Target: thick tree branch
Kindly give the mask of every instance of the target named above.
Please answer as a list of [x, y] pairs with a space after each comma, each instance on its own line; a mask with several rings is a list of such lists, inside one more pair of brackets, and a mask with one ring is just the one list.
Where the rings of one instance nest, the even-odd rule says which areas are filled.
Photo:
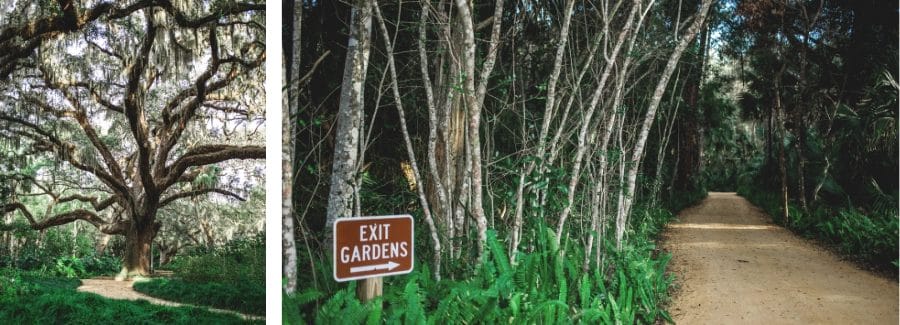
[[58, 198], [56, 203], [62, 203], [72, 201], [78, 201], [90, 203], [96, 211], [102, 211], [111, 206], [117, 202], [118, 197], [114, 196], [101, 200], [97, 197], [93, 196], [87, 196], [79, 194], [75, 194], [67, 196]]
[[206, 189], [201, 189], [189, 191], [182, 192], [174, 194], [161, 200], [160, 207], [163, 207], [171, 203], [176, 200], [184, 198], [189, 198], [207, 194], [212, 193], [217, 193], [223, 195], [232, 197], [240, 201], [246, 201], [246, 199], [235, 193], [224, 189], [214, 188], [208, 188]]
[[22, 204], [18, 202], [14, 202], [6, 205], [0, 206], [0, 214], [5, 214], [19, 210], [25, 217], [29, 223], [31, 228], [35, 230], [41, 230], [81, 220], [88, 222], [102, 232], [108, 234], [122, 234], [127, 227], [127, 222], [121, 222], [111, 223], [104, 220], [95, 213], [95, 212], [83, 209], [78, 209], [58, 214], [39, 221], [35, 220], [32, 213]]
[[159, 184], [159, 188], [163, 189], [167, 188], [179, 180], [180, 176], [190, 167], [207, 165], [235, 159], [265, 159], [265, 147], [261, 146], [244, 146], [222, 145], [208, 145], [206, 146], [200, 146], [190, 150], [178, 159], [170, 166], [165, 169], [169, 171], [167, 175]]
[[127, 71], [127, 78], [124, 113], [138, 149], [138, 166], [140, 178], [145, 191], [149, 195], [154, 196], [158, 195], [155, 183], [151, 174], [151, 152], [147, 119], [143, 109], [145, 90], [140, 83], [148, 64], [151, 49], [154, 42], [157, 29], [154, 24], [152, 14], [147, 11], [146, 16], [146, 31], [140, 47]]
[[36, 133], [35, 140], [35, 147], [42, 150], [50, 151], [54, 151], [64, 160], [77, 169], [88, 172], [96, 176], [118, 194], [124, 197], [130, 197], [130, 193], [125, 185], [104, 170], [96, 166], [90, 166], [83, 163], [76, 159], [74, 153], [74, 146], [68, 143], [62, 141], [51, 133], [43, 129], [35, 124], [20, 118], [0, 113], [0, 121], [5, 121], [21, 125], [31, 130]]

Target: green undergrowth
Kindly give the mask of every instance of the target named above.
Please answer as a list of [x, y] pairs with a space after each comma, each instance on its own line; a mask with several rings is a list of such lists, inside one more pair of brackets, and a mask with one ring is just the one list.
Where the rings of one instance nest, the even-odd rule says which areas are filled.
[[12, 249], [8, 242], [0, 242], [0, 268], [11, 268], [30, 271], [38, 271], [44, 274], [73, 278], [86, 278], [107, 275], [114, 275], [121, 270], [121, 257], [108, 254], [98, 254], [95, 248], [93, 234], [83, 232], [74, 237], [68, 229], [51, 228], [45, 231], [42, 240], [39, 232], [32, 229], [23, 219], [9, 224], [0, 225], [0, 232], [9, 231], [17, 240], [16, 248]]
[[[673, 216], [669, 211], [657, 208], [636, 208], [632, 216], [632, 228], [621, 250], [616, 250], [613, 243], [607, 242], [603, 250], [601, 266], [593, 266], [587, 271], [583, 270], [584, 247], [578, 236], [566, 236], [557, 247], [554, 231], [544, 225], [538, 224], [526, 230], [534, 248], [516, 255], [516, 264], [511, 264], [507, 254], [507, 245], [494, 230], [489, 230], [484, 260], [471, 275], [445, 274], [440, 282], [432, 278], [428, 261], [418, 260], [415, 271], [408, 275], [385, 278], [383, 296], [364, 305], [355, 296], [355, 281], [336, 287], [331, 291], [324, 292], [301, 285], [299, 293], [283, 296], [283, 318], [288, 323], [399, 324], [532, 323], [638, 323], [647, 324], [672, 319], [662, 307], [668, 300], [668, 290], [674, 279], [665, 272], [671, 255], [661, 253], [655, 246], [654, 237]], [[330, 277], [327, 269], [318, 277]], [[327, 261], [317, 261], [325, 266]]]
[[212, 307], [237, 311], [248, 314], [265, 315], [265, 291], [263, 287], [245, 282], [227, 283], [214, 282], [202, 283], [192, 282], [176, 279], [157, 278], [146, 282], [139, 282], [134, 284], [135, 290], [157, 298], [195, 305]]
[[157, 298], [189, 304], [232, 310], [255, 315], [265, 315], [265, 248], [263, 235], [250, 238], [234, 240], [221, 247], [212, 249], [201, 249], [179, 257], [167, 267], [174, 272], [174, 279], [158, 278], [147, 282], [135, 283], [135, 290]]
[[899, 262], [897, 258], [898, 244], [898, 229], [900, 229], [900, 221], [896, 212], [888, 211], [864, 213], [854, 207], [829, 207], [820, 205], [810, 208], [807, 213], [791, 202], [788, 206], [789, 217], [786, 223], [782, 216], [782, 209], [778, 191], [766, 191], [750, 186], [743, 186], [737, 192], [762, 209], [772, 217], [774, 221], [807, 238], [815, 239], [833, 248], [846, 257], [879, 270], [888, 270], [896, 274]]
[[50, 276], [37, 272], [22, 271], [14, 269], [5, 268], [0, 270], [0, 323], [9, 324], [103, 324], [107, 323], [130, 324], [242, 324], [263, 323], [243, 320], [233, 315], [210, 312], [202, 308], [188, 307], [173, 307], [154, 305], [144, 300], [134, 301], [108, 299], [92, 293], [77, 292], [76, 288], [80, 285], [80, 280]]

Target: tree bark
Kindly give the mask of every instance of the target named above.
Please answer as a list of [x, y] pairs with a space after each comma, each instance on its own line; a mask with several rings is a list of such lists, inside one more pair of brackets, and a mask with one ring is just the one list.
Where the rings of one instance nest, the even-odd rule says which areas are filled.
[[337, 126], [329, 196], [326, 217], [326, 242], [330, 243], [333, 235], [333, 225], [336, 219], [343, 217], [351, 217], [353, 212], [353, 200], [355, 195], [354, 182], [359, 153], [359, 131], [364, 102], [364, 86], [368, 65], [372, 15], [371, 1], [359, 0], [354, 3], [351, 13], [351, 25], [347, 51], [347, 58], [345, 64], [337, 122]]
[[[123, 267], [116, 279], [121, 280], [135, 276], [147, 276], [151, 274], [150, 264], [151, 256], [150, 251], [152, 243], [161, 225], [156, 222], [133, 222], [125, 234], [125, 255], [123, 259]], [[139, 220], [134, 218], [131, 220]]]
[[301, 61], [301, 25], [303, 1], [293, 1], [292, 22], [292, 37], [290, 45], [291, 54], [290, 61], [282, 65], [290, 68], [284, 70], [284, 80], [290, 85], [288, 92], [283, 96], [282, 103], [282, 245], [282, 275], [284, 283], [283, 289], [285, 293], [290, 294], [295, 292], [297, 285], [297, 253], [296, 248], [292, 190], [293, 186], [293, 170], [292, 166], [293, 152], [293, 117], [291, 113], [299, 103], [299, 80], [292, 81], [299, 76], [299, 68]]

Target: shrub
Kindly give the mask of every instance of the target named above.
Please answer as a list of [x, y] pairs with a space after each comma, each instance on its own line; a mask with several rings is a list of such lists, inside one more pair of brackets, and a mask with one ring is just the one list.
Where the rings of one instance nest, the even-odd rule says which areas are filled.
[[121, 268], [121, 258], [110, 255], [97, 255], [92, 253], [82, 258], [82, 260], [86, 272], [91, 275], [109, 275], [117, 273]]
[[264, 236], [261, 234], [250, 238], [233, 240], [221, 247], [213, 249], [199, 248], [187, 255], [177, 257], [169, 267], [175, 272], [176, 279], [159, 279], [134, 285], [135, 290], [158, 298], [197, 305], [202, 305], [234, 310], [250, 314], [261, 315], [265, 314], [265, 253]]
[[265, 249], [264, 236], [260, 234], [250, 238], [233, 240], [222, 247], [211, 250], [201, 248], [191, 254], [177, 257], [170, 267], [178, 277], [191, 282], [214, 282], [233, 283], [250, 281], [264, 285], [265, 273]]
[[[806, 237], [813, 238], [836, 248], [839, 253], [852, 259], [883, 269], [897, 270], [898, 228], [900, 228], [900, 220], [896, 214], [889, 212], [866, 214], [853, 207], [834, 209], [824, 205], [818, 205], [806, 212], [790, 203], [788, 209], [790, 216], [786, 227]], [[743, 186], [739, 193], [772, 216], [774, 221], [785, 224], [781, 217], [781, 202], [777, 192], [760, 190], [752, 186]]]
[[80, 258], [65, 256], [56, 259], [56, 263], [50, 274], [54, 276], [69, 278], [80, 278], [86, 275], [87, 273], [85, 269], [84, 264]]

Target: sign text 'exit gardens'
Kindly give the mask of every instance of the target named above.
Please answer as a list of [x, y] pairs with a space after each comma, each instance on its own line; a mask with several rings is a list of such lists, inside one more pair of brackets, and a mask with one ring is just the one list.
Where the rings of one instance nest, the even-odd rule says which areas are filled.
[[340, 218], [334, 222], [334, 279], [340, 282], [367, 278], [410, 273], [413, 268], [414, 253], [413, 222], [411, 215], [363, 217], [353, 218]]

